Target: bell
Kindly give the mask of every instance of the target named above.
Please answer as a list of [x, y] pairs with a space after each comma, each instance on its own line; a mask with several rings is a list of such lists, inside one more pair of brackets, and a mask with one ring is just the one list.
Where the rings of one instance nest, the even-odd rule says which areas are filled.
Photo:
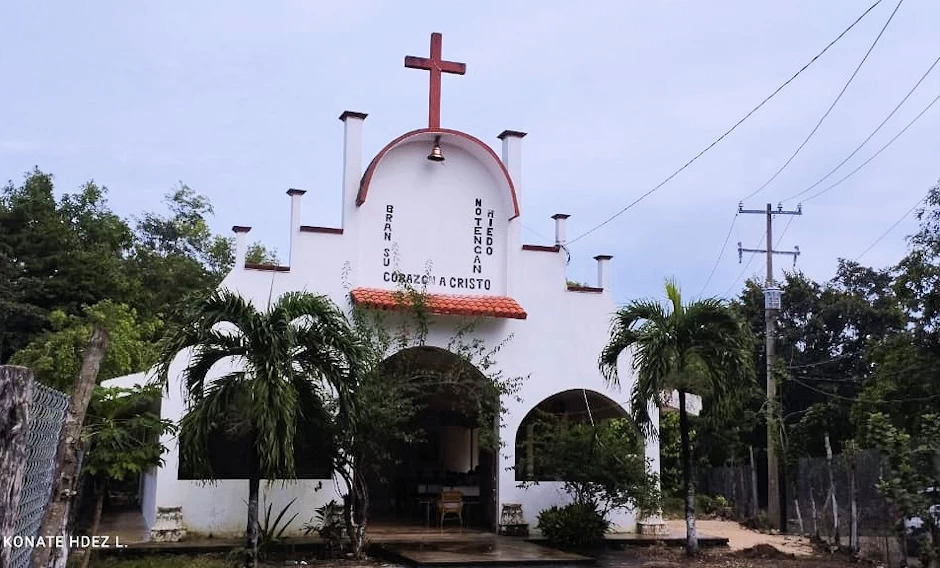
[[435, 141], [430, 153], [427, 157], [428, 161], [439, 162], [443, 162], [445, 159], [442, 152], [440, 144], [440, 137], [438, 136]]

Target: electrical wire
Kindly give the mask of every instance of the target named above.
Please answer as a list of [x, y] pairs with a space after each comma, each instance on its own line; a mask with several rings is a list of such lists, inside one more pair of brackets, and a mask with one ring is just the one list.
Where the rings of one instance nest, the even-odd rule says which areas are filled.
[[894, 17], [904, 0], [900, 0], [891, 14], [856, 68], [835, 99], [808, 135], [781, 167], [762, 185], [757, 189], [742, 199], [742, 201], [750, 199], [759, 193], [771, 183], [787, 168], [818, 130], [845, 93], [880, 40], [883, 34]]
[[739, 214], [740, 213], [735, 213], [734, 217], [733, 217], [727, 233], [723, 243], [721, 246], [718, 256], [713, 265], [709, 274], [698, 295], [700, 298], [705, 290], [706, 290], [714, 275], [729, 241]]
[[788, 231], [792, 223], [795, 218], [795, 215], [790, 215], [788, 221], [780, 235], [777, 242], [775, 248], [779, 248], [780, 244], [781, 244], [784, 237]]
[[861, 253], [853, 260], [856, 262], [868, 253], [890, 233], [922, 203], [926, 200], [927, 196], [921, 198], [912, 206], [898, 219], [883, 233]]
[[574, 239], [567, 241], [569, 245], [578, 241], [606, 225], [630, 209], [644, 199], [659, 189], [691, 165], [735, 130], [814, 63], [854, 27], [877, 6], [883, 1], [877, 0], [850, 25], [807, 63], [736, 123], [683, 165], [658, 184], [609, 218]]
[[826, 396], [847, 401], [869, 404], [885, 404], [911, 402], [923, 402], [940, 398], [940, 395], [929, 395], [922, 397], [913, 397], [901, 399], [860, 400], [857, 398], [845, 396], [823, 390], [806, 383], [801, 380], [794, 377], [789, 377], [789, 379], [797, 383], [810, 390]]
[[529, 231], [530, 232], [539, 237], [548, 241], [554, 241], [554, 239], [546, 236], [528, 226], [524, 224], [522, 224], [522, 228]]
[[822, 195], [833, 189], [851, 177], [867, 165], [889, 147], [915, 123], [940, 99], [940, 95], [938, 95], [898, 133], [869, 158], [844, 177], [824, 189], [813, 194], [809, 197], [801, 201], [805, 203]]
[[927, 70], [887, 116], [852, 152], [824, 176], [808, 187], [798, 193], [795, 194], [782, 200], [782, 202], [790, 201], [805, 194], [814, 189], [831, 176], [864, 147], [881, 129], [896, 113], [908, 99], [919, 87], [937, 65], [940, 61], [940, 56], [938, 56]]
[[791, 369], [789, 370], [796, 369], [807, 368], [820, 366], [843, 360], [849, 358], [856, 356], [855, 354], [845, 354], [847, 355], [842, 355], [825, 360], [806, 364], [796, 365], [791, 365], [786, 368]]

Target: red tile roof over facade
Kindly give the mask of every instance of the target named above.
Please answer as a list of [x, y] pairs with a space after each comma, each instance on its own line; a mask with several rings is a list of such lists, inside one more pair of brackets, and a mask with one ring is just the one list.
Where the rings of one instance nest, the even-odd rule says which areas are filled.
[[[512, 298], [503, 296], [480, 296], [433, 294], [424, 294], [430, 312], [443, 315], [478, 316], [520, 319], [526, 319], [527, 315], [524, 309]], [[399, 309], [408, 305], [410, 299], [401, 292], [371, 288], [356, 288], [351, 291], [353, 301], [363, 306], [378, 309]]]

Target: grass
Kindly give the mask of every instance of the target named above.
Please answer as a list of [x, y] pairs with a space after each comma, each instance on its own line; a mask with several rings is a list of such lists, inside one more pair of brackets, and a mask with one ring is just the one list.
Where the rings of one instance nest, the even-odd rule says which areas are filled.
[[232, 568], [239, 565], [229, 560], [223, 555], [166, 555], [125, 558], [113, 556], [93, 559], [92, 568]]

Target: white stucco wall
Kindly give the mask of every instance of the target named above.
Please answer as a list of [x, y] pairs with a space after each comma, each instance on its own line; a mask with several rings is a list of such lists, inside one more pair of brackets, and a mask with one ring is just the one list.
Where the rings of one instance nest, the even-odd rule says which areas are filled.
[[[445, 165], [427, 162], [428, 136], [418, 136], [387, 152], [373, 171], [366, 201], [356, 206], [363, 168], [361, 161], [362, 119], [354, 117], [345, 120], [342, 234], [301, 227], [302, 207], [316, 203], [298, 194], [284, 200], [285, 214], [291, 210], [290, 270], [277, 271], [244, 268], [240, 258], [222, 285], [251, 299], [260, 308], [287, 291], [304, 290], [330, 296], [339, 306], [347, 306], [349, 287], [395, 288], [386, 275], [396, 265], [386, 262], [386, 249], [397, 250], [397, 268], [407, 273], [424, 273], [427, 262], [436, 278], [427, 287], [427, 292], [472, 295], [510, 295], [526, 309], [527, 319], [486, 319], [475, 330], [491, 346], [512, 336], [497, 358], [504, 376], [528, 376], [520, 391], [521, 402], [507, 396], [508, 413], [500, 435], [505, 443], [498, 466], [498, 503], [521, 503], [528, 522], [534, 527], [539, 510], [569, 501], [554, 483], [521, 490], [510, 467], [514, 462], [514, 445], [519, 422], [537, 403], [561, 391], [582, 388], [599, 392], [616, 401], [626, 401], [631, 379], [628, 365], [621, 364], [622, 392], [606, 386], [597, 368], [597, 358], [606, 341], [610, 318], [615, 307], [608, 291], [568, 291], [563, 250], [524, 250], [520, 241], [522, 217], [515, 217], [511, 190], [501, 164], [488, 162], [489, 156], [465, 136], [442, 136]], [[210, 485], [177, 479], [178, 455], [176, 440], [166, 437], [165, 465], [158, 471], [152, 507], [182, 507], [184, 520], [191, 532], [220, 535], [244, 532], [248, 481], [223, 481]], [[332, 483], [307, 480], [265, 487], [264, 494], [278, 508], [296, 496], [295, 510], [301, 513], [290, 532], [297, 533], [319, 505], [338, 496]], [[178, 420], [185, 411], [179, 376], [187, 357], [182, 353], [171, 369], [172, 383], [161, 408], [163, 417]], [[462, 320], [451, 316], [436, 316], [427, 344], [445, 347]], [[517, 199], [521, 201], [519, 139], [504, 141], [505, 170], [513, 172]], [[635, 530], [634, 513], [624, 510], [613, 517], [616, 530]], [[484, 251], [477, 263], [477, 200], [482, 201], [483, 223]], [[487, 280], [489, 289], [454, 287], [455, 278]], [[658, 472], [658, 447], [646, 448]], [[238, 234], [237, 254], [244, 254], [245, 232]], [[386, 237], [389, 205], [393, 205], [390, 240]]]

